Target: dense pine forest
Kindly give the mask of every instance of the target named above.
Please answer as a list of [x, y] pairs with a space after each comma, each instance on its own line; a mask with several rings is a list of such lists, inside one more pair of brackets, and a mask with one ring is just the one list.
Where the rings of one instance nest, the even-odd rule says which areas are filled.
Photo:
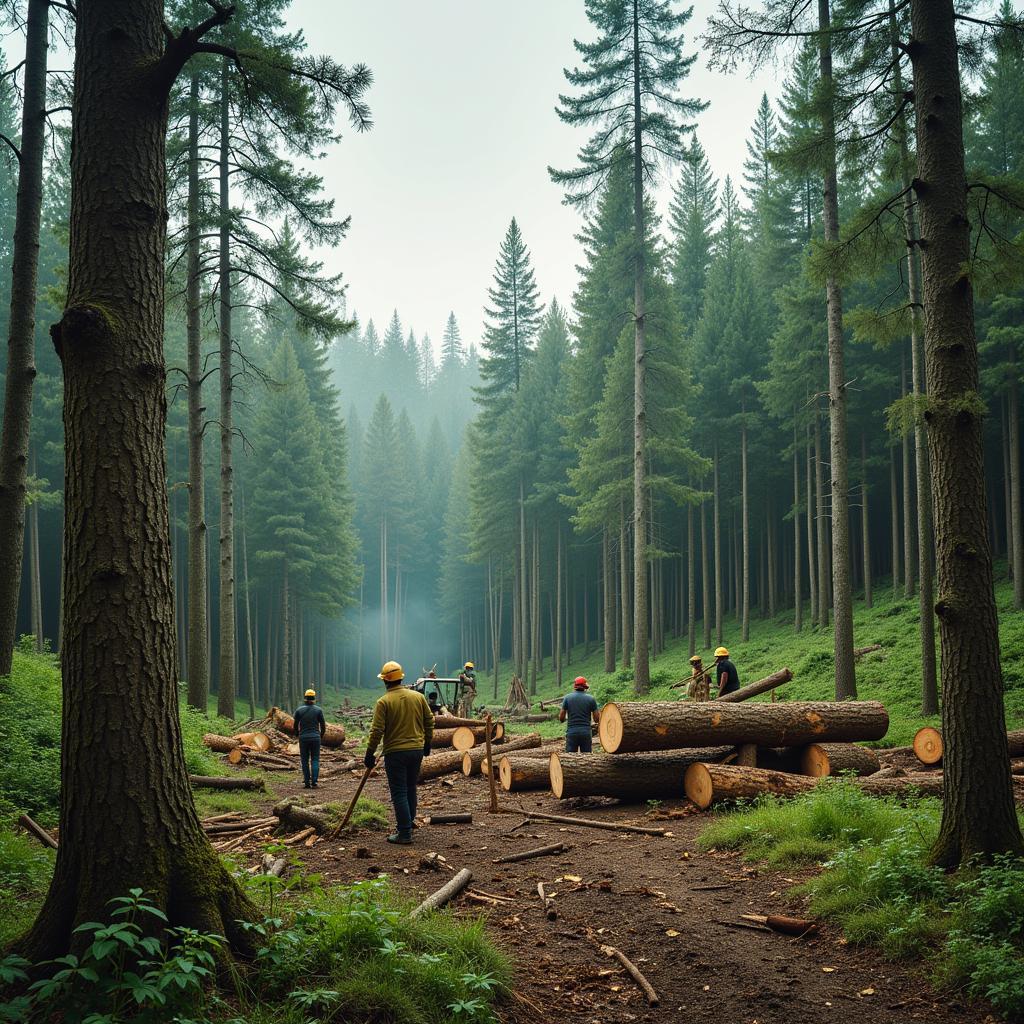
[[[544, 182], [573, 213], [579, 254], [571, 295], [543, 278], [542, 233], [499, 189], [504, 232], [494, 236], [479, 319], [442, 294], [448, 317], [419, 323], [397, 272], [388, 304], [373, 309], [339, 272], [362, 198], [325, 169], [331, 153], [375, 138], [375, 71], [341, 41], [307, 36], [290, 0], [76, 0], [0, 0], [0, 330], [7, 339], [0, 469], [0, 678], [60, 659], [63, 730], [43, 743], [61, 751], [60, 842], [50, 895], [19, 951], [37, 961], [76, 949], [72, 929], [137, 884], [174, 926], [214, 933], [242, 960], [257, 955], [254, 897], [203, 838], [187, 781], [201, 737], [300, 703], [310, 687], [332, 706], [375, 686], [382, 663], [400, 661], [408, 679], [476, 664], [478, 700], [500, 709], [517, 679], [530, 699], [571, 688], [575, 665], [593, 657], [634, 701], [677, 680], [679, 659], [784, 630], [828, 651], [815, 700], [856, 701], [862, 662], [854, 621], [881, 601], [917, 632], [905, 666], [921, 719], [941, 715], [947, 785], [926, 855], [942, 869], [1023, 852], [1005, 737], [1004, 694], [1024, 681], [1001, 667], [999, 628], [1024, 616], [1024, 519], [1019, 360], [1024, 359], [1024, 13], [1010, 0], [724, 0], [688, 9], [673, 0], [574, 0], [588, 20], [549, 112], [578, 153], [568, 165], [553, 153]], [[739, 81], [752, 71], [771, 80], [749, 124], [713, 124], [717, 98], [692, 89], [693, 70], [705, 66]], [[743, 135], [746, 159], [716, 167], [705, 149], [711, 130]], [[138, 720], [102, 763], [90, 746], [123, 712]], [[507, 971], [476, 949], [459, 970]], [[441, 1003], [433, 1019], [491, 1020]], [[996, 588], [1009, 588], [1012, 605], [997, 622]], [[116, 834], [126, 805], [145, 811]]]

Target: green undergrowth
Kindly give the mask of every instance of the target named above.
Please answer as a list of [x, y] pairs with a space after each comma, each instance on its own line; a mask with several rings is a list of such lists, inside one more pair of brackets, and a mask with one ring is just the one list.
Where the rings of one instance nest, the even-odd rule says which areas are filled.
[[967, 867], [954, 876], [928, 865], [928, 853], [939, 830], [940, 806], [936, 799], [923, 799], [905, 804], [868, 797], [840, 780], [792, 800], [765, 798], [717, 818], [700, 836], [701, 849], [741, 849], [747, 858], [777, 866], [820, 865], [823, 869], [790, 893], [814, 916], [836, 921], [850, 942], [875, 946], [891, 959], [924, 959], [940, 986], [964, 990], [973, 997], [988, 999], [1006, 1019], [1020, 1019], [1024, 1012], [1024, 861], [1002, 859], [989, 866]]
[[[854, 635], [857, 648], [881, 643], [882, 650], [863, 656], [856, 664], [859, 699], [882, 701], [888, 709], [891, 727], [879, 746], [909, 745], [917, 729], [926, 724], [939, 725], [938, 717], [924, 718], [919, 714], [921, 682], [918, 600], [894, 596], [888, 581], [881, 581], [874, 589], [874, 608], [866, 609], [860, 595], [854, 601]], [[783, 700], [829, 700], [834, 698], [833, 629], [811, 629], [808, 609], [805, 605], [805, 626], [799, 634], [793, 628], [793, 609], [782, 611], [772, 620], [752, 616], [749, 641], [742, 643], [740, 625], [732, 613], [724, 617], [724, 639], [744, 683], [754, 681], [786, 666], [794, 670], [794, 679], [776, 692]], [[1006, 713], [1009, 728], [1024, 728], [1024, 612], [1012, 610], [1012, 585], [1004, 580], [1005, 566], [998, 566], [996, 594], [999, 616]], [[603, 652], [594, 644], [586, 657], [580, 645], [574, 650], [571, 662], [563, 668], [563, 683], [559, 688], [548, 659], [538, 676], [536, 700], [546, 699], [570, 690], [573, 677], [585, 675], [598, 702], [634, 699], [632, 669], [603, 673]], [[652, 685], [647, 700], [676, 700], [683, 691], [670, 689], [671, 683], [689, 676], [689, 648], [685, 637], [667, 639], [667, 650], [651, 662]], [[500, 665], [498, 693], [495, 700], [493, 675], [477, 674], [480, 698], [492, 706], [503, 706], [512, 672], [510, 662]], [[705, 665], [713, 663], [714, 636], [709, 650], [703, 647], [703, 622], [697, 622], [697, 651], [705, 656]], [[529, 726], [544, 735], [558, 735], [565, 729], [556, 722]], [[371, 689], [349, 692], [354, 703], [367, 702], [375, 696]]]
[[[259, 949], [252, 964], [237, 966], [234, 991], [221, 993], [211, 984], [221, 946], [218, 937], [171, 930], [163, 942], [147, 938], [146, 924], [161, 920], [159, 912], [138, 889], [111, 904], [110, 920], [82, 926], [88, 943], [81, 955], [44, 967], [42, 974], [53, 975], [0, 1007], [0, 1020], [35, 1022], [54, 1020], [149, 1024], [175, 1019], [200, 1024], [302, 1024], [312, 1021], [369, 1021], [391, 1024], [484, 1024], [495, 1020], [494, 1006], [510, 991], [510, 962], [487, 939], [481, 919], [463, 920], [444, 912], [410, 918], [411, 903], [398, 895], [385, 877], [323, 891], [316, 879], [280, 894], [267, 917], [247, 925]], [[0, 981], [26, 982], [29, 964], [10, 958], [0, 961]]]

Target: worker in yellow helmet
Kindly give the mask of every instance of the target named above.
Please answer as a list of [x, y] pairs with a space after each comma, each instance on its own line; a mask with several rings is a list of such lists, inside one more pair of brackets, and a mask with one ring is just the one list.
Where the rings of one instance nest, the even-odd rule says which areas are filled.
[[364, 762], [368, 769], [376, 764], [375, 749], [383, 741], [384, 765], [396, 819], [396, 832], [388, 837], [388, 842], [406, 845], [411, 843], [417, 804], [417, 785], [423, 758], [430, 754], [434, 717], [423, 693], [403, 686], [404, 672], [399, 662], [387, 661], [378, 675], [386, 687], [386, 693], [376, 701]]
[[740, 683], [736, 667], [730, 659], [729, 652], [724, 646], [720, 646], [714, 652], [717, 676], [718, 696], [720, 697], [740, 689]]
[[302, 771], [304, 780], [304, 788], [318, 788], [318, 780], [321, 742], [326, 730], [325, 718], [322, 710], [316, 703], [316, 694], [314, 689], [306, 689], [304, 696], [304, 704], [296, 710], [293, 716], [293, 731], [299, 742]]
[[461, 709], [463, 716], [469, 718], [473, 718], [473, 707], [477, 694], [476, 690], [475, 667], [473, 661], [467, 661], [459, 676], [461, 696]]

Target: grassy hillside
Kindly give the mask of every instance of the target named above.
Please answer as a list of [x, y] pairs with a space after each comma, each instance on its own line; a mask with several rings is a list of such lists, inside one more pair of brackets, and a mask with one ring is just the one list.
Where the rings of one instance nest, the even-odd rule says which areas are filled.
[[[861, 601], [855, 602], [855, 644], [858, 648], [878, 643], [884, 648], [859, 660], [857, 671], [859, 698], [883, 701], [890, 712], [891, 725], [883, 745], [907, 745], [918, 727], [928, 722], [919, 715], [921, 678], [919, 656], [919, 620], [917, 600], [893, 599], [891, 590], [878, 587], [874, 609], [865, 609]], [[795, 679], [778, 691], [785, 700], [820, 700], [834, 697], [833, 645], [832, 630], [812, 630], [806, 624], [802, 633], [794, 633], [791, 609], [771, 620], [753, 619], [749, 642], [740, 642], [740, 626], [731, 615], [724, 622], [724, 641], [744, 683], [752, 682], [788, 665]], [[1012, 610], [1012, 587], [1003, 581], [997, 588], [1007, 715], [1010, 727], [1024, 728], [1024, 613]], [[580, 646], [563, 672], [562, 692], [568, 690], [575, 675], [585, 674], [599, 703], [632, 697], [633, 671], [623, 670], [610, 675], [603, 673], [603, 653], [596, 648], [585, 658]], [[652, 687], [649, 699], [676, 699], [681, 691], [668, 689], [670, 683], [689, 675], [686, 638], [670, 640], [666, 651], [652, 663]], [[560, 692], [549, 664], [537, 684], [537, 699], [555, 696]], [[504, 703], [512, 666], [505, 662], [501, 667], [497, 707]], [[479, 697], [493, 706], [493, 677], [478, 681]], [[697, 625], [698, 650], [709, 664], [713, 650], [701, 649], [702, 623]], [[370, 700], [380, 692], [376, 690], [360, 690], [352, 698]]]

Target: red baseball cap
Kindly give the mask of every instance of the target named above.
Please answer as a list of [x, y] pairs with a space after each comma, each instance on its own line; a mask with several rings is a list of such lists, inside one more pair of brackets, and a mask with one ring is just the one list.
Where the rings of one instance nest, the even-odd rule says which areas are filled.
[[579, 689], [586, 689], [590, 687], [585, 677], [581, 676], [574, 679], [574, 688]]

